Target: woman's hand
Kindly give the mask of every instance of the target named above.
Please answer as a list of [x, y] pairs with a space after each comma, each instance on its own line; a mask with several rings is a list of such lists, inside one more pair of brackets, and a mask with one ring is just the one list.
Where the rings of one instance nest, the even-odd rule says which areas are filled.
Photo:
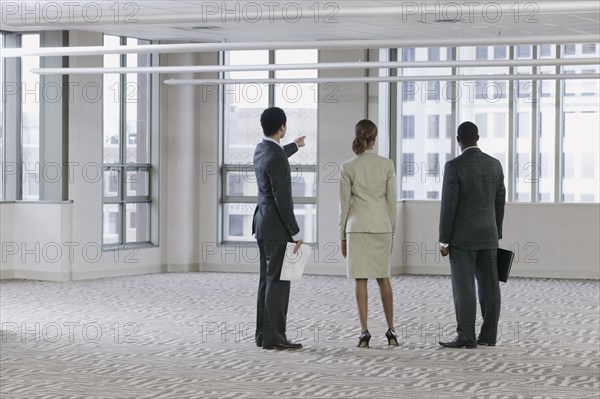
[[346, 240], [341, 240], [341, 252], [343, 257], [346, 258], [347, 256], [347, 249]]

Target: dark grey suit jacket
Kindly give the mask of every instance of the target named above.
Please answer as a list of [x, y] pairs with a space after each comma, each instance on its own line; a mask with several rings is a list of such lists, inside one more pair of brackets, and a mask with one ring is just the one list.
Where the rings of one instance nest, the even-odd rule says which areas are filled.
[[500, 162], [496, 159], [484, 153], [476, 146], [465, 151], [459, 156], [447, 162], [445, 168], [443, 183], [439, 231], [439, 242], [448, 244], [452, 247], [467, 250], [481, 250], [498, 248], [498, 241], [502, 236], [502, 226], [504, 214], [505, 196], [504, 176]]
[[264, 140], [256, 146], [254, 157], [254, 166], [258, 189], [258, 199], [253, 221], [253, 232], [257, 240], [292, 241], [292, 236], [299, 233], [300, 229], [295, 218], [292, 197], [290, 165], [287, 158], [299, 150], [294, 142], [282, 148], [274, 142]]

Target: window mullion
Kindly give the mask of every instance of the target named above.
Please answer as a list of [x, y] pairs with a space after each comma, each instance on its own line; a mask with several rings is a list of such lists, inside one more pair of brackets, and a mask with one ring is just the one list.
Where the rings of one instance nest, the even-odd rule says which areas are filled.
[[[532, 185], [530, 195], [530, 202], [534, 203], [539, 201], [540, 196], [539, 194], [540, 190], [539, 190], [541, 174], [541, 164], [539, 161], [539, 114], [541, 97], [540, 93], [540, 89], [542, 82], [541, 80], [532, 80], [532, 96], [533, 100], [531, 106], [532, 119], [531, 122], [532, 126], [531, 133], [531, 161], [533, 164], [533, 171], [534, 175], [532, 179]], [[532, 45], [532, 59], [539, 59], [538, 46]], [[539, 75], [540, 69], [538, 66], [532, 66], [532, 75]]]
[[[563, 186], [562, 171], [564, 166], [562, 161], [563, 149], [563, 142], [562, 138], [564, 133], [563, 118], [563, 108], [564, 104], [563, 100], [564, 86], [564, 80], [557, 79], [555, 83], [555, 134], [554, 157], [554, 202], [558, 203], [562, 202], [562, 184]], [[562, 55], [562, 45], [556, 45], [556, 59], [561, 59]], [[561, 72], [561, 67], [557, 65], [555, 71], [556, 75]]]
[[[127, 117], [125, 102], [125, 92], [126, 74], [119, 74], [119, 105], [120, 121], [119, 125], [120, 129], [119, 136], [119, 168], [120, 172], [119, 187], [119, 215], [118, 240], [120, 245], [124, 245], [126, 242], [125, 232], [126, 226], [126, 205], [125, 201], [126, 193], [126, 171], [124, 166], [126, 161], [126, 139]], [[120, 66], [127, 66], [127, 59], [125, 53], [120, 56]], [[126, 45], [126, 38], [120, 38], [121, 45]]]
[[[4, 144], [3, 148], [4, 152], [3, 162], [7, 165], [16, 165], [14, 173], [8, 174], [4, 167], [2, 169], [3, 176], [0, 176], [0, 184], [4, 184], [3, 197], [4, 200], [22, 200], [22, 183], [23, 179], [22, 170], [23, 161], [22, 150], [22, 90], [19, 90], [19, 95], [9, 96], [4, 92], [6, 99], [4, 106]], [[4, 62], [4, 78], [3, 82], [22, 82], [21, 73], [21, 58], [4, 58], [0, 62]], [[5, 48], [17, 48], [21, 47], [21, 38], [19, 34], [6, 34], [5, 35]]]
[[[268, 86], [269, 100], [269, 107], [272, 107], [276, 105], [275, 102], [275, 85], [273, 84], [269, 84]], [[269, 50], [269, 64], [272, 65], [276, 63], [275, 54], [275, 50]], [[270, 80], [275, 78], [275, 71], [271, 70], [267, 72]]]
[[[451, 117], [453, 129], [453, 133], [456, 131], [458, 124], [459, 101], [457, 101], [458, 97], [457, 89], [459, 84], [458, 81], [454, 81], [450, 88], [451, 90], [450, 98], [454, 99], [454, 101], [451, 101]], [[457, 142], [452, 136], [450, 141], [451, 147], [451, 156], [453, 159], [456, 155]], [[458, 47], [452, 47], [451, 54], [451, 58], [454, 62], [458, 60]], [[451, 71], [451, 76], [457, 76], [458, 68], [452, 66]]]

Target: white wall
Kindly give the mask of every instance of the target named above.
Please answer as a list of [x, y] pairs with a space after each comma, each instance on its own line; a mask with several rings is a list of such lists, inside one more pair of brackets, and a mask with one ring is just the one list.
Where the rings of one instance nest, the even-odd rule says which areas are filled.
[[[219, 127], [218, 96], [200, 86], [169, 86], [163, 85], [161, 98], [162, 102], [162, 140], [161, 145], [165, 155], [162, 162], [167, 174], [161, 183], [164, 190], [163, 198], [166, 203], [166, 222], [161, 225], [161, 236], [166, 236], [166, 258], [168, 271], [175, 272], [199, 271], [204, 263], [216, 259], [215, 263], [220, 264], [220, 253], [217, 249], [218, 239], [218, 191], [220, 178], [218, 168], [219, 156], [218, 141]], [[214, 65], [219, 63], [218, 53], [203, 53], [194, 55], [186, 54], [173, 54], [162, 56], [161, 65]], [[207, 73], [206, 77], [218, 77]], [[187, 78], [183, 74], [177, 78]], [[162, 81], [169, 76], [161, 76]]]
[[[515, 251], [515, 258], [510, 276], [531, 277], [600, 279], [599, 253], [600, 233], [600, 206], [591, 204], [541, 204], [510, 203], [506, 205], [502, 239], [499, 246]], [[449, 274], [449, 263], [447, 258], [442, 258], [439, 254], [437, 241], [440, 204], [438, 201], [408, 201], [400, 203], [399, 208], [404, 231], [404, 239], [400, 244], [402, 248], [401, 253], [396, 253], [392, 263], [402, 265], [401, 273], [420, 274]]]
[[78, 249], [77, 244], [72, 241], [71, 220], [72, 204], [67, 201], [61, 203], [50, 204], [44, 203], [20, 203], [8, 202], [0, 203], [0, 241], [2, 245], [1, 251], [0, 274], [1, 278], [18, 278], [62, 281], [71, 279], [71, 263]]

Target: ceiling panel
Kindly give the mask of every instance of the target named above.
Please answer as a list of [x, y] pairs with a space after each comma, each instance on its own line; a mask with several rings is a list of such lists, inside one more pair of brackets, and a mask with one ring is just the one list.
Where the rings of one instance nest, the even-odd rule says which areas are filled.
[[[99, 1], [82, 3], [53, 1], [0, 2], [2, 7], [1, 30], [22, 32], [44, 30], [86, 30], [153, 40], [173, 40], [199, 42], [220, 42], [365, 39], [417, 39], [426, 38], [505, 37], [510, 41], [510, 37], [588, 34], [591, 41], [600, 41], [600, 2], [596, 0], [588, 1], [549, 1], [527, 2], [503, 1], [483, 2], [476, 9], [468, 2], [438, 1], [407, 2], [403, 1], [286, 1], [274, 2], [252, 1], [200, 1], [162, 0], [158, 1]], [[62, 7], [60, 16], [56, 14], [58, 4]], [[520, 9], [516, 14], [515, 5]], [[452, 19], [460, 15], [460, 20]]]

